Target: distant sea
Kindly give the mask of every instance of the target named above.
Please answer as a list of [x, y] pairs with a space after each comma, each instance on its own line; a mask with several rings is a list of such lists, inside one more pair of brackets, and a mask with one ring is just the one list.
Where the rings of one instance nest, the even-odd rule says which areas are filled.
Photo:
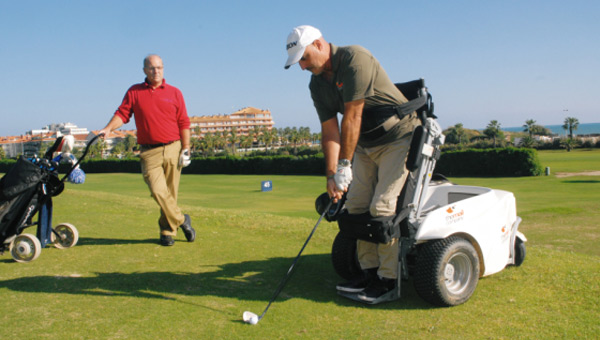
[[[579, 124], [577, 129], [572, 131], [574, 135], [581, 135], [600, 134], [600, 123], [588, 123], [584, 124]], [[544, 127], [550, 130], [554, 133], [560, 136], [566, 136], [568, 133], [568, 129], [566, 132], [562, 127], [562, 125], [545, 125]], [[524, 131], [524, 127], [509, 127], [507, 128], [501, 127], [501, 130], [512, 132], [520, 132]]]

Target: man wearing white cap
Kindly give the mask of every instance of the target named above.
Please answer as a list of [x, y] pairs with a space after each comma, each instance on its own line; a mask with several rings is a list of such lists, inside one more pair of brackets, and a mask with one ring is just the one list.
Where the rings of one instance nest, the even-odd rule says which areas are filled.
[[[340, 230], [345, 231], [345, 225], [364, 220], [376, 220], [387, 226], [396, 212], [397, 198], [405, 182], [408, 172], [405, 165], [413, 129], [420, 123], [415, 113], [400, 114], [397, 107], [408, 101], [389, 78], [384, 70], [370, 52], [361, 46], [350, 46], [338, 47], [325, 41], [320, 31], [312, 26], [305, 25], [294, 28], [288, 37], [286, 46], [288, 54], [285, 69], [296, 63], [313, 74], [309, 86], [312, 98], [321, 123], [323, 152], [325, 156], [328, 195], [338, 201], [347, 192], [346, 208], [348, 213], [339, 217]], [[368, 302], [373, 302], [383, 295], [394, 289], [397, 276], [398, 254], [398, 233], [389, 235], [385, 240], [376, 242], [357, 239], [357, 250], [359, 261], [363, 274], [350, 282], [340, 284], [335, 288], [346, 293], [358, 293], [359, 298]], [[338, 120], [338, 113], [342, 114], [341, 125]]]

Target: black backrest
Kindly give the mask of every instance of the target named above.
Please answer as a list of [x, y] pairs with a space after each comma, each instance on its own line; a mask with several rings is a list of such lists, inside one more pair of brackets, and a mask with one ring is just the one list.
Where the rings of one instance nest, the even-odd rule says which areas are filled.
[[420, 79], [402, 83], [396, 83], [395, 85], [409, 101], [413, 100], [422, 96], [427, 96], [426, 104], [416, 109], [418, 115], [424, 125], [427, 117], [437, 118], [434, 114], [434, 107], [431, 94], [428, 92], [424, 79]]
[[402, 83], [396, 83], [395, 85], [404, 95], [408, 100], [412, 100], [420, 96], [420, 92], [425, 86], [424, 79], [420, 79]]

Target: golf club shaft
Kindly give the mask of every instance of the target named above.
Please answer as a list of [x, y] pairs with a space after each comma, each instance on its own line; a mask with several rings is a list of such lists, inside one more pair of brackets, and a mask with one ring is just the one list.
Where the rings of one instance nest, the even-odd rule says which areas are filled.
[[333, 198], [324, 210], [305, 242], [300, 251], [292, 263], [286, 274], [281, 281], [274, 294], [262, 314], [260, 315], [259, 320], [263, 318], [270, 306], [274, 301], [277, 297], [286, 283], [289, 279], [292, 271], [306, 246], [312, 237], [315, 231], [327, 212], [333, 203]]

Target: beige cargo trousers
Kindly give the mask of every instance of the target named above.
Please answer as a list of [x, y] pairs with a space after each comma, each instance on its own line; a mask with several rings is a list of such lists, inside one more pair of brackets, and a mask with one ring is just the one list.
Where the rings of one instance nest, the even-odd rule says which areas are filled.
[[160, 234], [167, 236], [176, 236], [178, 227], [184, 223], [185, 217], [177, 204], [178, 191], [182, 167], [179, 166], [179, 158], [181, 150], [181, 141], [176, 141], [167, 145], [146, 149], [142, 148], [140, 155], [142, 172], [144, 180], [148, 186], [152, 196], [159, 206], [161, 214], [159, 220]]
[[[372, 217], [395, 216], [397, 200], [407, 178], [406, 161], [410, 145], [414, 124], [404, 124], [406, 131], [401, 132], [402, 138], [388, 144], [367, 148], [357, 146], [352, 163], [353, 179], [348, 191], [346, 205], [349, 214], [361, 214], [369, 211]], [[398, 274], [399, 247], [397, 237], [384, 245], [361, 240], [357, 240], [357, 253], [360, 266], [362, 270], [377, 268], [379, 277], [391, 279], [396, 279]]]

